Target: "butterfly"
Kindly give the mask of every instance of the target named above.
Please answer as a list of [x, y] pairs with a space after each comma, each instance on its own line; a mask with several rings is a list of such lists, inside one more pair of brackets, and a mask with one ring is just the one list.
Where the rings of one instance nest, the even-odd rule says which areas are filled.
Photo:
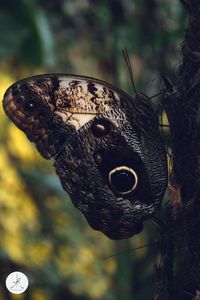
[[44, 74], [23, 79], [13, 84], [5, 93], [3, 101], [3, 108], [8, 116], [27, 136], [30, 141], [34, 143], [42, 156], [47, 159], [53, 158], [55, 169], [63, 187], [69, 194], [73, 203], [85, 216], [91, 227], [102, 232], [111, 239], [121, 239], [130, 237], [142, 230], [144, 221], [154, 215], [159, 207], [167, 185], [167, 165], [165, 149], [159, 129], [158, 117], [151, 101], [146, 95], [139, 93], [133, 98], [120, 89], [104, 81], [84, 76], [60, 74]]

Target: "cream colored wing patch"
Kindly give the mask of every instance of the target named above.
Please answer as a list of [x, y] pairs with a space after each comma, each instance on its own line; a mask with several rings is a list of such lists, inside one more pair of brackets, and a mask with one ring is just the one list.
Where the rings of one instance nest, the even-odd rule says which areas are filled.
[[91, 120], [97, 115], [100, 114], [107, 113], [113, 110], [114, 104], [119, 104], [120, 100], [118, 94], [114, 92], [110, 89], [97, 83], [93, 83], [84, 79], [70, 78], [61, 78], [59, 88], [55, 92], [56, 104], [56, 108], [55, 113], [59, 115], [66, 124], [70, 124], [74, 126], [78, 130], [84, 125]]

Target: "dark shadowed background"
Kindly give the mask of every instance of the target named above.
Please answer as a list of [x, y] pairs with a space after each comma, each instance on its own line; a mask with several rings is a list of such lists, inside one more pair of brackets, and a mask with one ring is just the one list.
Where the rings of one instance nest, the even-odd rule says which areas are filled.
[[[150, 222], [146, 222], [145, 229], [142, 233], [128, 240], [113, 242], [102, 234], [91, 229], [79, 211], [73, 207], [67, 194], [63, 191], [50, 161], [46, 161], [40, 157], [35, 148], [26, 138], [8, 119], [1, 108], [0, 113], [0, 300], [24, 299], [31, 300], [96, 300], [116, 300], [120, 299], [131, 300], [153, 299], [154, 284], [153, 265], [157, 248], [151, 245], [134, 251], [131, 249], [154, 242], [159, 234]], [[173, 78], [178, 64], [178, 54], [185, 26], [185, 15], [178, 1], [170, 0], [70, 0], [37, 0], [0, 1], [0, 89], [1, 97], [10, 84], [25, 77], [43, 73], [65, 73], [92, 76], [114, 84], [133, 95], [129, 75], [122, 54], [122, 49], [127, 48], [134, 71], [135, 82], [137, 89], [151, 96], [160, 90], [160, 73]], [[5, 287], [5, 279], [9, 273], [16, 270], [22, 271], [28, 276], [30, 284], [26, 293], [16, 296], [9, 293]], [[121, 251], [127, 251], [105, 259], [105, 258]]]

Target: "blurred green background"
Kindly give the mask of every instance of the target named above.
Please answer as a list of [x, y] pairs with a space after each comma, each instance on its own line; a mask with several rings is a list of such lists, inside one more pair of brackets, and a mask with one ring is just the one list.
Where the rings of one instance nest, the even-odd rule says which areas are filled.
[[[51, 161], [46, 161], [40, 157], [35, 148], [26, 138], [8, 119], [1, 108], [0, 113], [0, 271], [0, 300], [24, 299], [37, 300], [86, 300], [95, 299], [116, 300], [120, 299], [129, 300], [153, 299], [155, 280], [153, 273], [153, 265], [156, 251], [155, 247], [146, 247], [133, 251], [132, 249], [151, 243], [156, 239], [158, 234], [150, 222], [146, 222], [144, 231], [128, 240], [113, 242], [101, 233], [91, 229], [79, 211], [73, 207], [68, 196], [62, 189], [53, 169]], [[160, 90], [160, 73], [173, 78], [179, 61], [178, 57], [185, 26], [186, 18], [179, 1], [169, 0], [55, 0], [26, 0], [0, 1], [0, 88], [1, 98], [9, 85], [15, 81], [34, 74], [63, 72], [91, 76], [110, 82], [132, 94], [132, 89], [127, 69], [122, 54], [122, 49], [127, 48], [133, 68], [137, 89], [151, 96]], [[22, 271], [28, 276], [30, 283], [28, 290], [22, 295], [11, 295], [5, 288], [6, 275], [15, 270]], [[121, 251], [124, 253], [111, 256]]]

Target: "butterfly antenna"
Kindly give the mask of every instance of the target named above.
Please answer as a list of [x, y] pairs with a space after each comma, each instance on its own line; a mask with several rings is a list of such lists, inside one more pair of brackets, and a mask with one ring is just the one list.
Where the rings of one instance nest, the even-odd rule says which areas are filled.
[[118, 255], [133, 251], [139, 250], [145, 248], [150, 247], [156, 245], [158, 245], [159, 241], [157, 240], [154, 241], [154, 242], [147, 244], [145, 244], [141, 246], [134, 248], [130, 249], [117, 252], [111, 255], [104, 258], [102, 259], [105, 260], [106, 260]]
[[152, 99], [159, 96], [164, 94], [164, 92], [162, 91], [154, 95], [149, 97], [151, 99]]
[[172, 93], [174, 90], [173, 91], [173, 86], [169, 79], [162, 74], [160, 74], [160, 76], [163, 82], [164, 86], [166, 90]]
[[132, 66], [130, 61], [128, 52], [126, 48], [122, 50], [122, 53], [126, 63], [130, 77], [133, 89], [136, 96], [137, 96], [138, 93], [137, 92], [134, 81], [133, 71]]

